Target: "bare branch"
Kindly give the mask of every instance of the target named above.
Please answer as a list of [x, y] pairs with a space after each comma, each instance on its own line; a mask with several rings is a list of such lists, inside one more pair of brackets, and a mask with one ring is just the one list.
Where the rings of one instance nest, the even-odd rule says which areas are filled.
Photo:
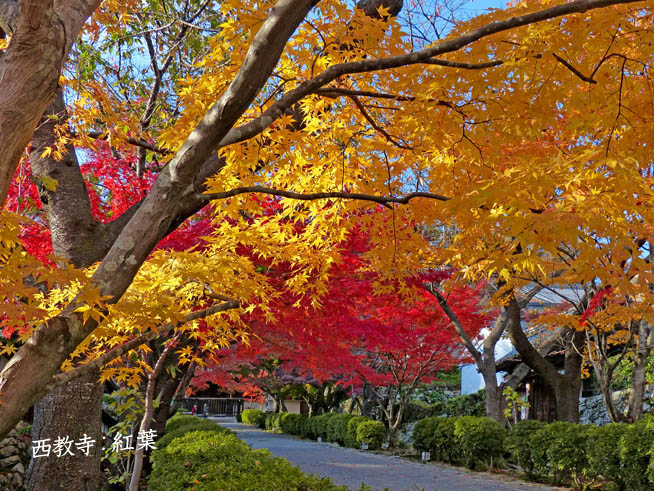
[[446, 299], [436, 287], [430, 283], [425, 285], [425, 289], [435, 297], [445, 314], [447, 315], [465, 347], [468, 350], [475, 360], [477, 366], [481, 367], [483, 364], [482, 354], [477, 349], [468, 335], [465, 331], [459, 318], [449, 305]]
[[259, 193], [306, 201], [335, 198], [358, 200], [375, 202], [386, 206], [390, 203], [407, 204], [413, 199], [418, 198], [424, 198], [446, 202], [452, 198], [432, 193], [426, 192], [415, 192], [406, 194], [402, 197], [384, 196], [378, 196], [361, 193], [335, 192], [300, 193], [289, 191], [272, 189], [260, 186], [250, 186], [238, 188], [223, 192], [204, 194], [199, 194], [198, 197], [208, 201], [224, 199], [247, 193]]
[[435, 59], [429, 59], [422, 63], [441, 66], [446, 67], [463, 69], [472, 70], [478, 70], [482, 69], [495, 67], [503, 65], [504, 61], [498, 60], [490, 62], [473, 64], [469, 63], [465, 63], [447, 60]]
[[556, 54], [554, 52], [553, 55], [557, 61], [558, 61], [562, 64], [567, 68], [579, 78], [584, 81], [592, 84], [596, 84], [598, 82], [591, 77], [586, 76], [577, 69], [567, 61]]

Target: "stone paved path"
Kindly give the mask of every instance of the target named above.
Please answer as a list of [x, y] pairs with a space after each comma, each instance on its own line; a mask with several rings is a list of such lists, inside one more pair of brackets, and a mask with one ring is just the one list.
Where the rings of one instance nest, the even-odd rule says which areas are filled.
[[404, 491], [408, 490], [443, 491], [474, 491], [487, 490], [498, 491], [528, 490], [539, 491], [557, 489], [516, 480], [508, 476], [498, 476], [485, 473], [473, 473], [462, 469], [430, 463], [424, 464], [413, 461], [340, 447], [326, 443], [319, 444], [315, 442], [297, 439], [286, 435], [270, 433], [237, 423], [218, 420], [220, 424], [234, 431], [243, 440], [254, 448], [268, 448], [274, 455], [286, 458], [305, 472], [330, 477], [335, 483], [347, 486], [353, 490], [358, 490], [363, 482], [374, 490]]

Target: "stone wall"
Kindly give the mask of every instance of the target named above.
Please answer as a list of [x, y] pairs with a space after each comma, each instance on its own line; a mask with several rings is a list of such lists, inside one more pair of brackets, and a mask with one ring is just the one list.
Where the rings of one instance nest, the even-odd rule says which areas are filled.
[[[580, 422], [586, 424], [604, 425], [612, 422], [604, 404], [603, 395], [598, 395], [581, 399], [579, 408], [580, 412]], [[617, 391], [613, 393], [613, 399], [617, 409], [620, 411], [624, 411], [628, 403], [630, 390], [624, 390], [622, 391]], [[646, 389], [643, 408], [645, 412], [650, 412], [654, 403], [654, 386], [650, 386]]]
[[4, 440], [0, 441], [0, 489], [8, 491], [23, 491], [23, 487], [25, 470], [29, 464], [31, 448], [29, 440], [29, 432], [27, 437], [19, 435], [19, 431], [13, 429]]

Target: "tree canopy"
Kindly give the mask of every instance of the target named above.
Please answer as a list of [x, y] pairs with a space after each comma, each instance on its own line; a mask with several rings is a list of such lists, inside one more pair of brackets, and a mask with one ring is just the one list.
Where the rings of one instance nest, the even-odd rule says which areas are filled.
[[[151, 366], [107, 364], [152, 340], [180, 330], [200, 340], [207, 351], [248, 336], [246, 318], [254, 312], [273, 322], [275, 299], [287, 293], [317, 309], [328, 301], [330, 270], [340, 260], [340, 245], [357, 229], [370, 236], [365, 266], [375, 274], [370, 297], [396, 293], [407, 300], [415, 295], [411, 286], [420, 273], [446, 266], [457, 272], [444, 283], [446, 288], [490, 278], [501, 280], [494, 300], [498, 306], [515, 301], [512, 291], [533, 282], [581, 284], [598, 289], [610, 287], [619, 323], [652, 319], [652, 131], [652, 13], [649, 3], [626, 0], [525, 1], [463, 21], [450, 23], [434, 2], [408, 6], [408, 15], [394, 16], [402, 2], [362, 2], [362, 9], [338, 0], [131, 2], [0, 0], [0, 29], [10, 36], [0, 41], [0, 195], [5, 203], [0, 239], [3, 352], [12, 356], [0, 375], [0, 434], [6, 433], [46, 392], [83, 372], [83, 366], [105, 366], [105, 376], [129, 382]], [[265, 274], [283, 264], [279, 278]]]

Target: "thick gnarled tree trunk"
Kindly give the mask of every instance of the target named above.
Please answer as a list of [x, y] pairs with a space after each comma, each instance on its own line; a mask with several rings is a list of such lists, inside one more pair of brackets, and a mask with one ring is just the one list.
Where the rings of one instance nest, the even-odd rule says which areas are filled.
[[583, 359], [581, 355], [584, 343], [584, 332], [567, 329], [564, 366], [564, 371], [561, 375], [556, 368], [532, 345], [522, 329], [521, 321], [520, 308], [517, 301], [513, 297], [507, 308], [509, 312], [509, 334], [512, 342], [524, 362], [538, 374], [552, 391], [556, 400], [556, 416], [557, 420], [573, 422], [579, 422], [579, 401], [581, 390], [581, 368]]
[[[52, 391], [41, 400], [36, 408], [33, 429], [33, 440], [50, 439], [51, 451], [49, 457], [32, 458], [27, 474], [26, 487], [27, 491], [98, 491], [101, 485], [99, 464], [102, 453], [101, 414], [101, 404], [103, 392], [102, 385], [98, 384], [99, 372], [94, 371], [72, 383], [66, 384]], [[68, 438], [74, 442], [78, 442], [86, 436], [95, 441], [87, 456], [73, 443], [70, 448], [74, 456], [66, 455], [57, 456], [54, 451], [57, 438]]]

